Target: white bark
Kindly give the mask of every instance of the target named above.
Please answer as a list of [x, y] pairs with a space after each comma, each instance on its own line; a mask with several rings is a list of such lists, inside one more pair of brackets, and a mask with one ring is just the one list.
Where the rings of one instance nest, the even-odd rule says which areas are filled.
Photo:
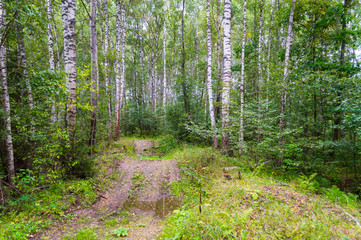
[[285, 62], [284, 66], [284, 70], [283, 87], [281, 95], [281, 111], [280, 128], [280, 132], [281, 136], [280, 141], [282, 144], [283, 140], [283, 136], [282, 136], [285, 125], [285, 118], [284, 113], [285, 115], [286, 101], [286, 91], [289, 72], [289, 66], [290, 50], [293, 40], [293, 19], [295, 7], [295, 4], [296, 0], [292, 0], [288, 26], [288, 30], [286, 42]]
[[215, 116], [215, 111], [213, 101], [213, 91], [212, 86], [213, 88], [212, 79], [212, 45], [211, 30], [210, 1], [211, 0], [207, 0], [207, 4], [206, 8], [207, 14], [207, 83], [209, 110], [209, 115], [211, 123], [213, 134], [213, 143], [215, 148], [216, 148], [218, 147], [218, 143], [216, 127]]
[[164, 118], [165, 120], [166, 111], [165, 109], [166, 105], [166, 101], [167, 97], [166, 93], [167, 85], [167, 80], [166, 63], [166, 20], [165, 18], [163, 29], [163, 57], [164, 61], [163, 78], [163, 104]]
[[111, 94], [109, 88], [109, 87], [111, 83], [110, 73], [109, 64], [109, 60], [107, 55], [109, 51], [109, 43], [110, 33], [109, 22], [108, 5], [107, 0], [104, 0], [103, 5], [105, 21], [104, 46], [104, 50], [103, 54], [105, 57], [104, 65], [105, 71], [105, 85], [107, 97], [108, 118], [108, 141], [110, 141], [112, 129], [112, 122], [111, 115], [112, 117], [111, 102]]
[[[7, 81], [6, 62], [6, 49], [3, 43], [0, 49], [0, 66], [1, 70], [0, 73], [1, 81], [1, 85], [3, 93], [3, 103], [5, 115], [5, 126], [7, 158], [7, 172], [10, 184], [12, 185], [14, 182], [15, 173], [14, 162], [13, 144], [12, 140], [11, 125], [11, 116], [10, 101], [9, 97]], [[4, 8], [4, 2], [0, 0], [0, 29], [2, 33], [6, 27], [6, 12]], [[5, 36], [1, 35], [1, 40], [0, 42], [4, 42], [3, 37]]]
[[274, 15], [275, 7], [275, 0], [272, 0], [272, 12], [270, 22], [269, 38], [268, 43], [268, 47], [267, 64], [267, 81], [266, 79], [267, 89], [266, 93], [267, 97], [267, 111], [268, 109], [268, 97], [269, 99], [268, 92], [268, 84], [270, 80], [270, 57], [271, 53], [272, 39], [272, 27]]
[[[260, 26], [259, 31], [258, 50], [258, 100], [257, 98], [258, 104], [258, 110], [257, 129], [257, 143], [259, 144], [261, 139], [260, 126], [261, 118], [261, 114], [262, 94], [262, 87], [263, 83], [262, 72], [262, 53], [263, 37], [262, 32], [263, 34], [263, 1], [261, 1], [260, 6]], [[255, 160], [258, 161], [258, 160], [259, 159]]]
[[[91, 80], [92, 82], [91, 97], [90, 101], [92, 109], [91, 114], [91, 129], [89, 145], [94, 147], [95, 143], [96, 130], [97, 114], [97, 104], [98, 98], [97, 100], [98, 92], [98, 59], [97, 55], [98, 53], [97, 44], [97, 40], [96, 17], [96, 12], [97, 4], [96, 0], [91, 0], [91, 9], [90, 28], [90, 32], [91, 54]], [[92, 148], [91, 151], [92, 153]]]
[[122, 44], [121, 63], [121, 79], [120, 98], [120, 106], [121, 108], [124, 100], [125, 102], [125, 90], [126, 86], [125, 77], [125, 40], [126, 28], [126, 24], [125, 7], [124, 3], [123, 2], [122, 11]]
[[27, 63], [25, 49], [25, 45], [22, 31], [24, 30], [20, 27], [20, 41], [18, 45], [19, 65], [23, 70], [23, 76], [22, 76], [24, 80], [28, 95], [28, 103], [30, 111], [30, 117], [31, 115], [30, 122], [30, 129], [33, 136], [34, 136], [35, 131], [34, 122], [32, 114], [33, 109], [34, 105], [33, 95], [31, 85], [29, 79], [27, 67]]
[[120, 121], [119, 117], [120, 113], [120, 98], [121, 76], [121, 60], [120, 62], [119, 57], [121, 54], [121, 37], [122, 33], [121, 22], [121, 5], [120, 0], [117, 0], [116, 13], [116, 53], [117, 57], [116, 61], [115, 78], [116, 76], [115, 82], [116, 96], [115, 116], [116, 128], [116, 135], [118, 136], [119, 133]]
[[245, 79], [245, 47], [246, 41], [247, 21], [247, 0], [244, 0], [243, 14], [243, 30], [242, 43], [241, 64], [241, 84], [240, 88], [241, 100], [241, 107], [240, 112], [241, 110], [240, 125], [240, 132], [239, 141], [240, 145], [239, 154], [241, 154], [245, 144], [244, 143], [244, 95], [245, 91], [244, 87]]
[[224, 0], [224, 31], [223, 44], [224, 54], [223, 58], [224, 62], [223, 67], [223, 79], [222, 102], [222, 153], [227, 155], [230, 151], [230, 135], [229, 131], [230, 121], [229, 111], [230, 97], [231, 73], [231, 0]]
[[[52, 72], [56, 71], [55, 70], [54, 53], [53, 32], [51, 21], [52, 23], [52, 5], [51, 0], [47, 0], [47, 10], [48, 30], [48, 44], [49, 64], [49, 70]], [[56, 119], [56, 112], [55, 103], [53, 103], [51, 107], [51, 123], [55, 123]]]
[[67, 104], [67, 113], [66, 117], [67, 121], [67, 129], [70, 136], [73, 137], [74, 132], [75, 128], [76, 118], [76, 79], [77, 75], [76, 62], [76, 39], [75, 22], [75, 18], [76, 0], [62, 0], [62, 11], [63, 27], [64, 49], [65, 73], [67, 74], [68, 78], [67, 86], [69, 93]]
[[50, 71], [53, 72], [55, 71], [54, 55], [53, 44], [53, 36], [52, 23], [51, 25], [52, 19], [52, 5], [51, 0], [47, 0], [47, 10], [48, 28], [48, 45], [49, 61]]
[[259, 84], [259, 92], [261, 91], [261, 87], [263, 82], [262, 73], [262, 53], [263, 35], [263, 1], [261, 1], [260, 6], [260, 26], [259, 33], [258, 50], [258, 66]]

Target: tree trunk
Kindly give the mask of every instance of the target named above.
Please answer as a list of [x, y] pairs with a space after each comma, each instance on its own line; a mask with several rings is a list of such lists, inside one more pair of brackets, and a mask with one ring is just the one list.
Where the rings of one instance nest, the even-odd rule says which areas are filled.
[[[340, 136], [340, 129], [339, 125], [341, 124], [341, 111], [337, 110], [335, 114], [336, 118], [334, 124], [333, 137], [333, 141], [335, 141], [339, 140]], [[347, 17], [346, 17], [350, 3], [351, 0], [344, 0], [343, 12], [342, 15], [341, 19], [342, 31], [346, 35], [345, 31], [347, 30]], [[345, 38], [344, 36], [341, 42], [340, 57], [340, 65], [345, 65], [345, 55], [346, 43]], [[341, 94], [342, 90], [340, 86], [336, 86], [337, 90], [337, 97], [336, 99], [337, 103], [337, 107], [338, 109], [341, 104]], [[344, 76], [341, 74], [339, 74], [339, 77], [341, 78]]]
[[[49, 70], [52, 72], [56, 71], [55, 70], [54, 52], [53, 47], [54, 49], [52, 24], [51, 25], [52, 19], [52, 5], [51, 0], [47, 0], [47, 9], [48, 29], [48, 44], [49, 64]], [[56, 113], [55, 100], [51, 107], [51, 123], [55, 123], [56, 121]]]
[[[257, 83], [258, 93], [257, 102], [258, 106], [257, 133], [257, 154], [258, 152], [258, 146], [261, 140], [261, 128], [260, 126], [261, 122], [261, 118], [262, 90], [263, 81], [262, 74], [262, 57], [263, 33], [263, 1], [261, 1], [260, 6], [260, 25], [259, 29], [258, 50], [258, 85]], [[256, 159], [256, 164], [258, 164], [258, 156]]]
[[111, 140], [112, 126], [112, 118], [111, 97], [111, 93], [109, 88], [111, 84], [110, 72], [109, 65], [109, 59], [107, 55], [108, 55], [109, 51], [109, 43], [110, 33], [109, 22], [108, 5], [107, 0], [104, 0], [103, 5], [105, 21], [104, 45], [104, 49], [103, 53], [105, 60], [104, 58], [105, 79], [105, 89], [107, 96], [107, 100], [108, 120], [108, 144], [109, 144]]
[[68, 79], [67, 86], [69, 93], [67, 102], [66, 125], [70, 140], [73, 146], [74, 140], [74, 135], [76, 119], [76, 80], [77, 76], [76, 61], [76, 39], [75, 22], [75, 18], [76, 0], [62, 0], [62, 10], [63, 26], [64, 48], [65, 74], [66, 72]]
[[95, 145], [96, 132], [97, 114], [98, 90], [97, 92], [98, 86], [98, 60], [97, 53], [98, 55], [97, 42], [96, 16], [97, 8], [97, 4], [96, 0], [91, 0], [91, 7], [90, 30], [91, 53], [91, 80], [92, 82], [91, 97], [90, 101], [92, 109], [91, 114], [91, 128], [89, 144], [91, 148], [90, 152], [92, 155], [93, 148]]
[[288, 32], [286, 42], [285, 62], [284, 67], [284, 74], [282, 90], [281, 97], [281, 108], [280, 129], [280, 143], [282, 147], [284, 139], [284, 138], [283, 134], [285, 126], [285, 119], [286, 99], [286, 94], [287, 84], [289, 73], [289, 67], [290, 49], [292, 44], [293, 38], [293, 19], [295, 7], [295, 4], [296, 0], [292, 0], [291, 6], [291, 10], [289, 18], [288, 28]]
[[[221, 93], [222, 85], [221, 87], [222, 77], [222, 59], [223, 55], [222, 50], [222, 41], [221, 28], [222, 24], [220, 18], [220, 0], [217, 0], [217, 10], [216, 21], [217, 39], [217, 62], [218, 72], [217, 81], [218, 79], [217, 85], [216, 102], [219, 103], [221, 102]], [[216, 119], [219, 119], [221, 114], [221, 108], [220, 103], [215, 109]]]
[[243, 20], [243, 30], [242, 43], [241, 64], [241, 84], [240, 88], [241, 100], [241, 107], [240, 112], [241, 110], [240, 127], [240, 131], [239, 142], [240, 146], [239, 150], [239, 154], [241, 154], [245, 146], [244, 139], [244, 97], [245, 89], [244, 91], [245, 75], [245, 47], [246, 41], [247, 21], [247, 0], [244, 0], [243, 15], [244, 13]]
[[166, 93], [167, 85], [167, 80], [166, 63], [167, 65], [166, 56], [166, 19], [164, 20], [163, 33], [163, 58], [164, 62], [163, 77], [163, 102], [164, 120], [164, 125], [166, 122], [166, 101], [167, 97]]
[[270, 80], [270, 64], [271, 66], [270, 59], [271, 55], [272, 39], [272, 31], [273, 27], [272, 27], [274, 15], [275, 7], [275, 0], [272, 0], [272, 10], [270, 22], [270, 27], [269, 31], [268, 44], [267, 63], [267, 77], [266, 82], [267, 88], [266, 93], [267, 111], [268, 109], [268, 103], [269, 97], [268, 88], [268, 84]]
[[181, 34], [182, 44], [182, 88], [184, 100], [185, 107], [185, 111], [188, 116], [190, 115], [190, 109], [188, 101], [187, 87], [186, 83], [185, 68], [185, 50], [184, 31], [184, 23], [185, 5], [185, 0], [183, 0], [182, 15], [182, 30]]
[[34, 136], [35, 132], [34, 122], [32, 114], [33, 109], [34, 105], [33, 95], [31, 85], [29, 79], [27, 67], [27, 62], [25, 48], [24, 38], [23, 34], [23, 30], [24, 29], [20, 28], [19, 32], [20, 37], [20, 41], [18, 45], [19, 63], [20, 68], [24, 70], [23, 71], [22, 77], [24, 80], [28, 95], [28, 103], [30, 111], [30, 129], [33, 136]]
[[126, 87], [125, 76], [125, 45], [126, 27], [126, 22], [125, 9], [125, 5], [123, 1], [122, 10], [122, 45], [121, 64], [121, 79], [120, 98], [120, 108], [122, 108], [123, 103], [123, 99], [125, 102], [125, 91]]
[[119, 136], [120, 126], [120, 122], [121, 94], [120, 90], [121, 88], [121, 62], [119, 58], [121, 54], [122, 31], [121, 24], [121, 15], [122, 13], [120, 0], [117, 0], [116, 11], [116, 57], [117, 55], [116, 62], [115, 76], [116, 80], [115, 82], [116, 96], [115, 117], [116, 128], [115, 131], [116, 138], [120, 137]]
[[[3, 43], [0, 47], [0, 66], [1, 70], [0, 73], [1, 81], [1, 85], [3, 93], [3, 102], [5, 117], [5, 128], [7, 155], [7, 171], [9, 183], [12, 185], [14, 184], [15, 173], [14, 160], [13, 146], [11, 128], [11, 119], [10, 102], [8, 88], [7, 80], [6, 63], [6, 49]], [[3, 32], [6, 28], [6, 12], [4, 8], [4, 2], [0, 0], [0, 30]], [[4, 39], [1, 39], [1, 42], [4, 42]], [[4, 38], [3, 34], [1, 37]]]
[[222, 132], [223, 130], [222, 139], [222, 154], [231, 154], [230, 145], [230, 134], [229, 130], [230, 122], [229, 110], [230, 98], [231, 71], [231, 12], [231, 0], [224, 0], [224, 36], [223, 47], [224, 51], [223, 78], [222, 104]]
[[207, 14], [207, 63], [207, 85], [208, 93], [209, 111], [209, 115], [211, 123], [213, 134], [213, 144], [215, 148], [218, 148], [218, 141], [216, 128], [215, 115], [215, 111], [213, 103], [213, 99], [212, 78], [212, 46], [211, 27], [210, 4], [210, 0], [207, 0], [207, 4], [206, 8]]

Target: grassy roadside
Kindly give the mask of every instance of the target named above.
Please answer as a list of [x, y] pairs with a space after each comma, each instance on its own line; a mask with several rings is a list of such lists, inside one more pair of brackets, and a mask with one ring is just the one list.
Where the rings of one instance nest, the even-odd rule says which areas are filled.
[[29, 187], [30, 190], [23, 192], [20, 196], [15, 195], [13, 199], [8, 199], [6, 207], [3, 207], [0, 216], [0, 239], [12, 239], [16, 240], [25, 239], [30, 239], [36, 234], [56, 225], [62, 224], [74, 218], [73, 212], [81, 208], [85, 208], [90, 206], [98, 200], [102, 192], [112, 186], [112, 182], [116, 179], [118, 175], [116, 162], [123, 156], [119, 151], [119, 143], [115, 142], [107, 149], [97, 155], [94, 160], [96, 172], [94, 177], [85, 179], [63, 180], [56, 178], [49, 182], [48, 186], [41, 186], [41, 191], [38, 186]]
[[[210, 148], [184, 147], [174, 152], [174, 157], [178, 158], [181, 171], [182, 181], [174, 184], [173, 189], [175, 193], [184, 197], [184, 205], [163, 223], [165, 225], [161, 239], [361, 239], [361, 229], [351, 217], [361, 220], [360, 203], [348, 195], [335, 188], [330, 189], [314, 188], [315, 182], [310, 178], [301, 177], [289, 182], [277, 182], [271, 174], [260, 167], [251, 173], [244, 163], [232, 158], [227, 158]], [[239, 166], [242, 173], [242, 180], [237, 179], [238, 171], [231, 171], [224, 177], [223, 167]]]

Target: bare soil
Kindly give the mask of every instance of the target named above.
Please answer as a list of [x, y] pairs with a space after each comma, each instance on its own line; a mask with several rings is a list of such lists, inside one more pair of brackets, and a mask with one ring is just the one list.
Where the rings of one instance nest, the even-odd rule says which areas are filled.
[[[94, 229], [100, 239], [105, 239], [101, 229], [104, 229], [103, 224], [105, 220], [110, 221], [112, 218], [120, 220], [126, 215], [128, 222], [120, 224], [128, 228], [129, 235], [122, 239], [156, 239], [162, 229], [162, 225], [158, 222], [171, 213], [179, 204], [179, 200], [170, 194], [168, 190], [170, 183], [179, 179], [179, 171], [176, 160], [144, 160], [133, 158], [128, 156], [117, 162], [118, 167], [120, 174], [120, 178], [114, 183], [114, 187], [101, 195], [99, 201], [89, 208], [82, 208], [74, 212], [74, 218], [66, 223], [54, 227], [45, 233], [34, 237], [33, 239], [69, 239], [63, 236], [69, 236], [73, 235], [81, 229]], [[133, 140], [134, 155], [148, 156], [153, 154], [151, 150], [158, 144], [155, 141]], [[119, 225], [113, 227], [116, 229]]]

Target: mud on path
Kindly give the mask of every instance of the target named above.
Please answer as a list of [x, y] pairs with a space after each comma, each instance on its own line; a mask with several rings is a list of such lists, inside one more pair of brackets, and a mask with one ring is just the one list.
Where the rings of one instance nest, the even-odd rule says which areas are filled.
[[[169, 183], [179, 180], [179, 171], [176, 160], [143, 160], [128, 156], [117, 162], [120, 175], [120, 179], [115, 182], [114, 187], [103, 194], [97, 203], [90, 207], [78, 210], [74, 212], [75, 218], [63, 225], [55, 227], [44, 234], [36, 237], [33, 239], [75, 239], [71, 236], [83, 229], [93, 229], [96, 233], [98, 239], [117, 239], [116, 235], [112, 235], [112, 230], [117, 229], [120, 225], [128, 229], [128, 236], [122, 239], [156, 239], [160, 232], [163, 226], [158, 222], [171, 213], [179, 205], [179, 200], [169, 193]], [[152, 154], [151, 148], [157, 145], [155, 141], [133, 140], [134, 155], [148, 156]], [[110, 227], [105, 225], [115, 225]]]

